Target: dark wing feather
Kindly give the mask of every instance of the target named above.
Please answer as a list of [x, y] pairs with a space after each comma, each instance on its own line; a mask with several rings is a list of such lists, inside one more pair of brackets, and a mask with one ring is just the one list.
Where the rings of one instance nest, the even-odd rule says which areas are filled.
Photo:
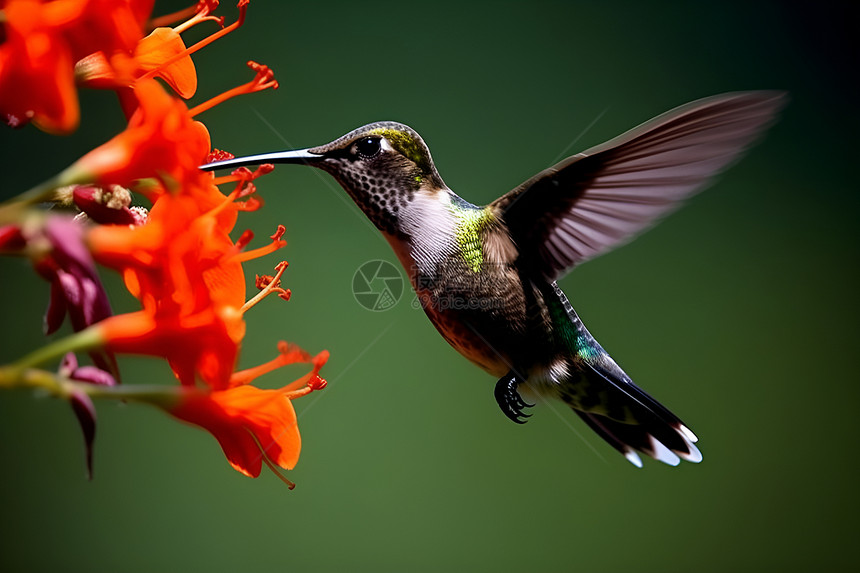
[[538, 261], [539, 269], [548, 279], [554, 280], [574, 266], [629, 240], [678, 207], [680, 202], [702, 189], [711, 178], [730, 164], [770, 125], [785, 99], [783, 92], [756, 91], [724, 94], [696, 101], [663, 114], [608, 142], [566, 159], [538, 174], [492, 204], [507, 224], [524, 260]]

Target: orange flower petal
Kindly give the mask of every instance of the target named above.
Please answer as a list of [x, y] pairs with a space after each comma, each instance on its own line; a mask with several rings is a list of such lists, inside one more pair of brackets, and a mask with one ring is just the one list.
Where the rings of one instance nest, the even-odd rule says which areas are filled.
[[103, 325], [108, 346], [118, 352], [152, 355], [166, 358], [182, 384], [193, 385], [198, 376], [213, 389], [227, 388], [245, 330], [241, 309], [245, 299], [245, 276], [240, 262], [232, 259], [235, 247], [228, 234], [235, 222], [236, 211], [232, 203], [210, 184], [203, 188], [183, 187], [180, 193], [161, 195], [150, 211], [147, 224], [139, 227], [102, 226], [91, 229], [88, 235], [88, 244], [97, 262], [121, 271], [128, 288], [142, 303], [143, 314], [119, 316]]
[[205, 127], [192, 119], [185, 105], [179, 100], [171, 96], [154, 80], [138, 81], [134, 89], [141, 105], [131, 118], [127, 129], [106, 143], [89, 152], [76, 162], [68, 171], [85, 180], [90, 180], [102, 184], [114, 183], [128, 187], [137, 179], [156, 177], [165, 180], [166, 185], [175, 187], [178, 183], [211, 181], [211, 177], [197, 169], [209, 153], [209, 137]]
[[210, 387], [216, 390], [227, 388], [238, 354], [238, 346], [226, 324], [210, 308], [196, 314], [183, 316], [170, 307], [163, 311], [157, 308], [130, 313], [110, 316], [93, 327], [99, 329], [106, 349], [119, 353], [158, 356], [166, 359], [180, 382], [189, 386], [195, 385], [197, 374]]
[[192, 97], [195, 93], [197, 88], [197, 80], [196, 69], [189, 54], [162, 68], [163, 64], [177, 54], [186, 51], [186, 47], [180, 35], [171, 28], [162, 27], [154, 30], [139, 42], [135, 51], [135, 57], [141, 69], [145, 71], [158, 70], [155, 75], [164, 79], [179, 96], [185, 99]]
[[76, 129], [79, 121], [79, 110], [71, 57], [65, 45], [50, 34], [36, 31], [23, 38], [10, 29], [8, 40], [0, 48], [0, 111], [9, 126], [21, 126], [32, 120], [40, 129], [53, 133], [68, 133]]
[[[143, 24], [152, 9], [153, 0], [89, 0], [74, 2], [63, 0], [61, 2], [83, 4], [83, 9], [76, 19], [73, 26], [68, 26], [64, 31], [66, 39], [72, 50], [75, 61], [88, 55], [100, 51], [111, 54], [117, 51], [131, 53], [137, 43], [143, 36]], [[56, 2], [50, 2], [48, 6]]]
[[290, 400], [279, 390], [265, 390], [250, 386], [240, 386], [228, 390], [212, 392], [207, 394], [194, 393], [181, 400], [170, 412], [173, 416], [206, 429], [217, 439], [232, 467], [251, 478], [260, 475], [263, 454], [284, 469], [292, 469], [298, 461], [301, 445], [295, 412]]

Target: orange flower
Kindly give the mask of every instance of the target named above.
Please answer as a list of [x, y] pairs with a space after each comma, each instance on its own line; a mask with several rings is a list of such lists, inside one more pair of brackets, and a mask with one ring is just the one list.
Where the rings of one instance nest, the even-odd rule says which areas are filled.
[[90, 183], [116, 184], [128, 187], [137, 179], [156, 177], [169, 189], [176, 189], [180, 183], [196, 185], [203, 181], [212, 182], [211, 175], [202, 172], [197, 168], [207, 160], [210, 148], [210, 138], [205, 126], [192, 118], [232, 97], [278, 87], [272, 70], [267, 66], [250, 61], [246, 64], [256, 73], [253, 80], [226, 92], [188, 110], [183, 102], [169, 95], [154, 79], [141, 79], [136, 81], [134, 90], [139, 106], [130, 119], [126, 130], [109, 141], [88, 153], [58, 176], [57, 181], [62, 185]]
[[41, 2], [37, 0], [9, 0], [4, 5], [6, 41], [0, 47], [0, 111], [10, 126], [20, 126], [32, 120], [39, 128], [49, 132], [68, 133], [78, 127], [79, 111], [74, 82], [74, 61], [99, 50], [109, 54], [116, 52], [130, 53], [142, 36], [142, 26], [152, 7], [152, 0], [56, 0], [52, 2]]
[[46, 5], [30, 0], [10, 0], [3, 8], [6, 17], [5, 28], [6, 40], [0, 47], [0, 110], [7, 124], [13, 127], [22, 126], [33, 120], [39, 128], [49, 132], [66, 133], [73, 131], [79, 123], [79, 112], [77, 95], [74, 84], [72, 51], [59, 31], [80, 15], [80, 7], [78, 2], [61, 1]]
[[[242, 316], [245, 299], [245, 283], [241, 262], [284, 246], [283, 230], [276, 234], [270, 247], [241, 254], [246, 239], [235, 245], [229, 237], [239, 211], [259, 207], [259, 201], [236, 202], [254, 191], [252, 180], [271, 169], [239, 170], [232, 176], [216, 180], [197, 168], [209, 154], [209, 138], [204, 126], [193, 119], [183, 103], [165, 92], [153, 79], [138, 80], [135, 91], [141, 104], [124, 132], [84, 156], [60, 176], [65, 181], [128, 185], [136, 179], [156, 177], [164, 184], [146, 193], [154, 203], [144, 226], [133, 228], [112, 226], [93, 229], [89, 236], [90, 247], [97, 262], [121, 271], [131, 293], [142, 301], [142, 312], [112, 317], [99, 325], [110, 349], [119, 352], [165, 356], [182, 384], [193, 385], [198, 377], [213, 389], [224, 389], [232, 372], [245, 328]], [[273, 80], [269, 69], [255, 64], [259, 79], [227, 93], [243, 93], [271, 87]], [[225, 197], [213, 183], [239, 182], [230, 197]]]
[[[157, 77], [165, 81], [181, 98], [188, 99], [196, 93], [198, 77], [190, 55], [243, 25], [249, 0], [240, 0], [238, 4], [239, 16], [233, 24], [224, 28], [224, 18], [210, 15], [218, 7], [218, 0], [201, 0], [194, 6], [173, 14], [157, 18], [150, 23], [154, 28], [151, 33], [136, 44], [133, 56], [121, 50], [111, 53], [97, 52], [80, 59], [75, 66], [75, 76], [80, 84], [90, 87], [116, 90], [126, 116], [130, 117], [136, 109], [138, 104], [131, 91], [137, 81]], [[221, 29], [187, 48], [179, 34], [205, 21], [216, 21]], [[163, 25], [186, 17], [190, 18], [174, 28], [170, 28]]]
[[[238, 250], [251, 238], [245, 235], [234, 246], [226, 237], [224, 223], [232, 229], [232, 218], [219, 217], [222, 211], [237, 208], [233, 201], [246, 187], [242, 181], [235, 191], [211, 211], [199, 215], [182, 230], [175, 226], [169, 235], [164, 231], [194, 207], [176, 210], [184, 197], [165, 194], [158, 199], [146, 225], [137, 228], [99, 227], [90, 232], [90, 245], [96, 259], [110, 266], [120, 265], [130, 289], [143, 303], [144, 311], [110, 317], [97, 324], [106, 347], [116, 352], [149, 354], [166, 358], [181, 382], [192, 387], [198, 376], [209, 388], [190, 387], [176, 403], [167, 408], [173, 416], [206, 429], [218, 440], [231, 466], [247, 476], [258, 477], [263, 461], [288, 483], [274, 468], [293, 469], [300, 453], [301, 441], [291, 400], [326, 386], [318, 374], [328, 357], [327, 351], [312, 358], [306, 352], [281, 342], [279, 357], [258, 367], [233, 373], [243, 329], [242, 313], [271, 292], [288, 300], [290, 292], [280, 287], [280, 278], [287, 265], [281, 262], [274, 277], [257, 278], [262, 293], [244, 305], [244, 277], [240, 263], [283, 246], [283, 226], [273, 236], [271, 246], [243, 253]], [[314, 368], [306, 377], [277, 390], [260, 389], [249, 385], [254, 379], [281, 366], [298, 362], [313, 362]], [[174, 221], [165, 213], [180, 214]]]
[[[327, 383], [317, 375], [328, 357], [327, 351], [312, 358], [302, 351], [297, 352], [282, 342], [279, 346], [281, 357], [272, 362], [281, 365], [296, 362], [313, 362], [314, 368], [309, 375], [292, 384], [276, 390], [261, 389], [247, 385], [236, 385], [226, 390], [210, 392], [193, 391], [188, 393], [169, 411], [173, 416], [206, 429], [217, 439], [232, 467], [238, 471], [250, 477], [258, 477], [264, 462], [276, 471], [272, 464], [288, 470], [292, 469], [299, 458], [301, 443], [295, 412], [291, 400], [324, 387]], [[304, 384], [303, 388], [293, 390], [299, 384]]]
[[[137, 44], [132, 57], [122, 52], [114, 54], [110, 59], [102, 52], [97, 52], [84, 57], [75, 64], [75, 75], [79, 83], [83, 86], [100, 89], [119, 89], [131, 87], [138, 78], [150, 71], [154, 71], [154, 75], [163, 79], [180, 97], [187, 99], [193, 96], [197, 88], [197, 77], [195, 67], [182, 38], [174, 29], [163, 27], [154, 30]], [[168, 66], [163, 64], [178, 54], [182, 56]]]
[[64, 29], [64, 34], [72, 50], [72, 54], [75, 61], [92, 53], [102, 51], [106, 53], [121, 52], [130, 53], [143, 35], [143, 27], [152, 10], [154, 0], [58, 0], [62, 3], [76, 4], [80, 11], [73, 24]]
[[[146, 354], [166, 357], [180, 381], [187, 385], [194, 384], [197, 374], [211, 388], [222, 389], [227, 386], [245, 330], [242, 308], [245, 302], [245, 280], [240, 261], [258, 252], [242, 254], [229, 238], [238, 208], [231, 197], [225, 197], [210, 184], [207, 192], [201, 189], [194, 194], [162, 195], [150, 213], [147, 224], [138, 228], [108, 226], [92, 229], [88, 240], [95, 259], [122, 272], [129, 290], [142, 301], [143, 310], [137, 313], [115, 316], [100, 323], [108, 348], [117, 352]], [[286, 244], [277, 235], [267, 252]], [[221, 203], [205, 212], [199, 212], [216, 198]]]
[[186, 385], [194, 385], [197, 373], [212, 388], [223, 388], [234, 368], [240, 341], [230, 336], [230, 324], [210, 309], [190, 316], [178, 317], [166, 312], [152, 314], [145, 311], [112, 316], [95, 326], [102, 335], [105, 347], [113, 352], [155, 356], [165, 358], [180, 381]]
[[292, 469], [299, 457], [301, 442], [294, 410], [290, 398], [278, 390], [264, 390], [251, 386], [242, 386], [232, 389], [207, 393], [193, 392], [170, 412], [175, 417], [202, 427], [212, 433], [220, 444], [228, 461], [234, 469], [250, 477], [259, 477], [262, 464], [261, 450], [276, 464], [286, 469]]
[[62, 174], [63, 180], [73, 183], [117, 184], [128, 187], [137, 179], [157, 177], [168, 187], [175, 187], [177, 183], [191, 178], [203, 181], [212, 179], [197, 176], [198, 168], [209, 152], [210, 141], [208, 132], [203, 124], [193, 120], [184, 103], [172, 97], [154, 80], [143, 80], [136, 83], [135, 92], [140, 105], [130, 120], [127, 129], [109, 141], [86, 154]]
[[[58, 325], [59, 311], [69, 309], [76, 333], [28, 357], [41, 362], [61, 351], [82, 350], [152, 355], [166, 359], [183, 387], [131, 388], [97, 387], [79, 382], [112, 381], [113, 362], [100, 368], [74, 365], [69, 354], [57, 380], [57, 393], [71, 400], [83, 428], [89, 453], [95, 430], [95, 412], [90, 397], [136, 400], [159, 406], [177, 418], [208, 430], [218, 441], [232, 467], [246, 475], [259, 476], [263, 462], [289, 484], [276, 468], [293, 469], [302, 445], [291, 400], [326, 386], [318, 372], [329, 356], [325, 351], [314, 357], [298, 348], [279, 343], [279, 356], [266, 364], [238, 372], [234, 371], [245, 330], [244, 312], [272, 293], [288, 301], [291, 292], [279, 285], [287, 262], [278, 263], [275, 276], [257, 277], [258, 294], [246, 302], [246, 283], [242, 263], [285, 246], [281, 225], [267, 247], [244, 251], [254, 236], [248, 230], [235, 241], [231, 239], [238, 213], [261, 207], [253, 181], [273, 168], [265, 165], [253, 173], [244, 168], [217, 179], [197, 166], [225, 152], [211, 151], [208, 130], [192, 117], [236, 95], [278, 87], [270, 68], [250, 61], [255, 79], [189, 109], [153, 78], [159, 77], [184, 99], [196, 93], [197, 77], [190, 54], [242, 25], [248, 2], [240, 0], [238, 21], [224, 28], [222, 19], [210, 15], [218, 0], [201, 0], [195, 7], [151, 22], [154, 31], [144, 38], [142, 33], [153, 0], [2, 0], [5, 42], [0, 43], [0, 111], [11, 125], [34, 120], [42, 129], [66, 132], [77, 126], [78, 112], [72, 65], [78, 81], [89, 86], [115, 89], [129, 120], [126, 130], [87, 154], [56, 177], [19, 196], [19, 208], [47, 200], [77, 205], [90, 215], [91, 226], [75, 221], [47, 238], [76, 238], [74, 254], [64, 242], [52, 241], [57, 254], [43, 270], [57, 285], [49, 325]], [[130, 293], [140, 301], [140, 311], [115, 316], [100, 306], [102, 291], [92, 291], [94, 261], [120, 272]], [[311, 373], [279, 389], [260, 389], [249, 384], [258, 377], [285, 364], [312, 362]], [[186, 49], [180, 33], [206, 20], [217, 20], [223, 29]], [[0, 227], [0, 250], [20, 250], [28, 245], [28, 236], [18, 224]], [[144, 194], [153, 205], [146, 216], [132, 209], [130, 190]], [[190, 18], [175, 28], [162, 27], [177, 18]], [[236, 186], [227, 196], [217, 186], [230, 183]]]
[[[197, 77], [195, 68], [188, 51], [179, 33], [171, 28], [162, 27], [154, 30], [139, 42], [135, 50], [134, 58], [143, 72], [156, 71], [155, 75], [163, 79], [182, 99], [188, 99], [196, 93], [197, 85]], [[163, 65], [170, 59], [179, 56], [170, 65]]]

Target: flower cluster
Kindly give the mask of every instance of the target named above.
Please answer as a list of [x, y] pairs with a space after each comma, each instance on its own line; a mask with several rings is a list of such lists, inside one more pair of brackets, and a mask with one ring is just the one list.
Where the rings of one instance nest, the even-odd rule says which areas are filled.
[[[214, 13], [218, 0], [204, 0], [177, 14], [151, 19], [152, 0], [8, 0], [2, 4], [3, 41], [0, 45], [0, 114], [12, 128], [30, 123], [50, 133], [67, 133], [79, 127], [78, 88], [115, 90], [128, 123], [123, 131], [42, 184], [0, 205], [0, 253], [29, 257], [39, 275], [50, 283], [50, 301], [45, 318], [46, 334], [55, 334], [67, 315], [73, 332], [0, 369], [0, 387], [38, 386], [70, 400], [83, 429], [89, 460], [96, 426], [92, 398], [110, 398], [150, 403], [213, 433], [234, 469], [256, 478], [264, 462], [286, 481], [277, 468], [292, 469], [299, 457], [300, 441], [292, 400], [326, 386], [319, 373], [328, 356], [327, 351], [314, 356], [281, 341], [276, 359], [253, 369], [235, 371], [246, 328], [243, 314], [270, 294], [288, 301], [290, 292], [280, 284], [287, 262], [277, 264], [275, 276], [256, 277], [257, 295], [247, 301], [243, 263], [285, 247], [283, 226], [278, 228], [266, 246], [248, 250], [254, 236], [249, 230], [232, 239], [240, 212], [260, 209], [255, 180], [273, 169], [269, 164], [252, 172], [244, 167], [220, 179], [198, 169], [205, 162], [232, 156], [211, 148], [209, 133], [196, 116], [233, 96], [278, 87], [270, 68], [249, 61], [255, 79], [190, 109], [183, 100], [195, 95], [199, 82], [191, 54], [242, 25], [249, 2], [240, 0], [238, 20], [228, 25]], [[149, 355], [167, 360], [179, 384], [154, 386], [121, 385], [117, 354]], [[141, 308], [134, 313], [113, 314], [97, 270], [99, 266], [117, 271]], [[309, 374], [278, 389], [262, 389], [251, 384], [257, 377], [284, 365], [299, 362], [312, 364]], [[205, 22], [215, 22], [218, 31], [188, 48], [181, 33]], [[78, 214], [63, 215], [40, 208], [46, 202]], [[76, 353], [88, 352], [93, 364], [79, 367]], [[50, 360], [63, 361], [55, 373], [40, 368]], [[148, 202], [149, 209], [133, 204], [136, 199]]]

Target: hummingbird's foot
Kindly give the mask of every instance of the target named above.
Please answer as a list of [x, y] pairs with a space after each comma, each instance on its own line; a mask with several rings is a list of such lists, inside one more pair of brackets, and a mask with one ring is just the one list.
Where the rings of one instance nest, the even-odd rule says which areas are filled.
[[504, 414], [513, 421], [519, 424], [525, 423], [532, 414], [525, 414], [521, 411], [527, 407], [531, 407], [535, 405], [526, 403], [521, 397], [517, 389], [520, 381], [513, 372], [510, 372], [497, 382], [494, 391], [494, 395], [499, 406]]

